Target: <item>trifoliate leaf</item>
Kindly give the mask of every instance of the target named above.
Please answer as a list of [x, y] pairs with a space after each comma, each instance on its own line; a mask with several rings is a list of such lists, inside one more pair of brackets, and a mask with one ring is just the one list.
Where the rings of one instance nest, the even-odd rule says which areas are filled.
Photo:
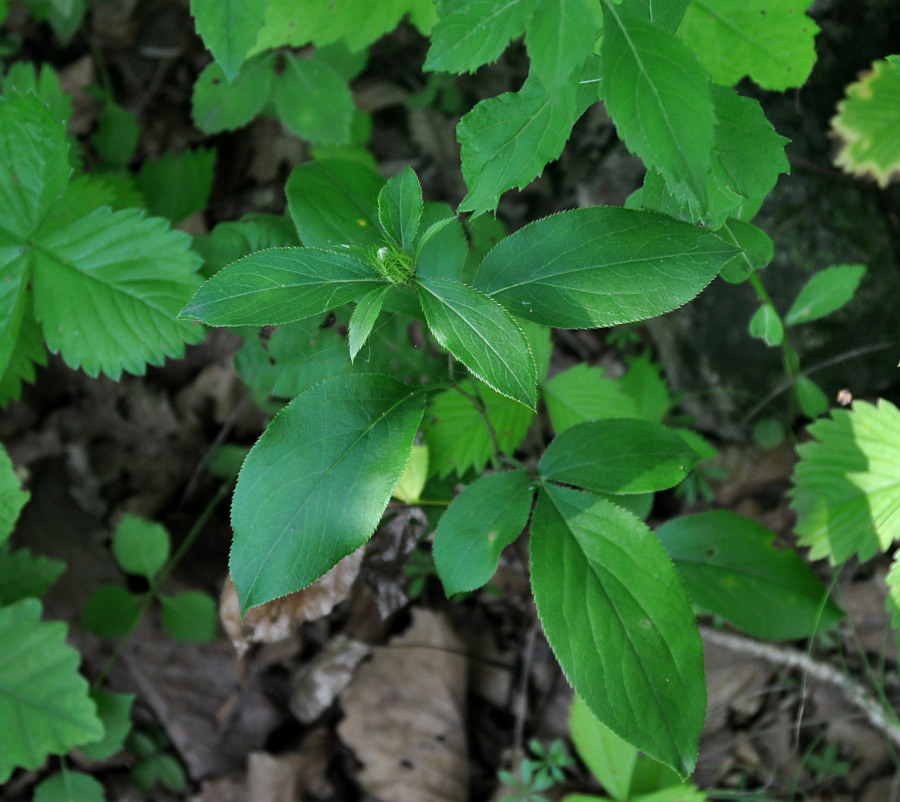
[[827, 556], [835, 564], [842, 563], [855, 554], [864, 561], [879, 551], [886, 551], [900, 535], [900, 475], [897, 470], [900, 453], [900, 409], [882, 398], [876, 406], [863, 401], [855, 401], [851, 410], [833, 409], [830, 418], [820, 419], [809, 426], [808, 432], [815, 439], [798, 447], [800, 460], [795, 469], [791, 506], [799, 515], [796, 530], [802, 545], [810, 547], [813, 560]]
[[208, 134], [233, 130], [247, 124], [260, 113], [269, 99], [275, 76], [277, 60], [276, 55], [268, 54], [251, 60], [242, 65], [235, 79], [229, 83], [221, 66], [215, 63], [208, 65], [200, 75], [194, 85], [192, 115], [194, 121], [198, 128]]
[[315, 58], [301, 59], [289, 53], [284, 55], [283, 70], [276, 76], [272, 95], [278, 116], [294, 134], [313, 143], [327, 145], [341, 145], [349, 142], [351, 121], [354, 104], [350, 89], [346, 81], [324, 61]]
[[785, 316], [784, 324], [793, 325], [807, 322], [821, 318], [839, 309], [851, 300], [866, 270], [866, 266], [857, 264], [833, 266], [814, 274], [804, 286]]
[[695, 53], [717, 83], [731, 87], [747, 75], [762, 88], [779, 91], [804, 85], [816, 60], [814, 38], [819, 29], [815, 22], [804, 13], [813, 0], [692, 0], [677, 33]]
[[191, 11], [195, 19], [197, 32], [220, 66], [229, 81], [233, 80], [251, 47], [255, 44], [258, 33], [264, 20], [267, 5], [266, 0], [191, 0]]
[[76, 746], [98, 740], [103, 736], [103, 728], [88, 692], [88, 683], [78, 672], [80, 654], [65, 643], [67, 628], [63, 622], [41, 622], [41, 604], [33, 597], [0, 609], [0, 729], [4, 733], [3, 748], [0, 752], [0, 783], [5, 782], [15, 768], [37, 769], [50, 754], [64, 754]]
[[4, 543], [10, 536], [21, 511], [30, 498], [30, 494], [22, 489], [19, 479], [15, 473], [14, 467], [4, 447], [0, 444], [0, 544]]
[[143, 163], [136, 177], [137, 186], [146, 201], [146, 208], [151, 215], [168, 218], [175, 224], [192, 214], [205, 208], [211, 191], [215, 173], [216, 151], [198, 148], [194, 150], [188, 149], [179, 154], [169, 152], [157, 161], [148, 160]]

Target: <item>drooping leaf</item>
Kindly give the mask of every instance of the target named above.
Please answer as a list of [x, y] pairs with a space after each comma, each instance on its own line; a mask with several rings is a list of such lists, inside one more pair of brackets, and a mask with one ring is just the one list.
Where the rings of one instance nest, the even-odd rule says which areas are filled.
[[753, 337], [763, 340], [769, 347], [777, 347], [783, 342], [784, 330], [781, 318], [771, 303], [767, 302], [761, 305], [751, 318], [748, 328], [749, 334]]
[[104, 789], [101, 783], [91, 775], [79, 772], [65, 770], [49, 777], [41, 782], [34, 790], [33, 802], [88, 802], [105, 802], [106, 798]]
[[218, 604], [209, 594], [196, 591], [186, 591], [172, 596], [162, 594], [158, 597], [162, 608], [162, 626], [168, 635], [178, 641], [186, 643], [201, 643], [215, 640], [218, 622]]
[[426, 70], [457, 73], [472, 72], [484, 64], [495, 61], [506, 48], [510, 40], [524, 33], [530, 18], [539, 4], [538, 0], [442, 0], [437, 21], [431, 34], [431, 45], [424, 66]]
[[82, 626], [87, 630], [104, 638], [117, 638], [127, 636], [138, 623], [145, 597], [132, 593], [120, 585], [106, 584], [97, 589], [89, 598], [84, 608], [82, 616]]
[[696, 54], [716, 82], [729, 87], [747, 75], [763, 88], [779, 91], [804, 85], [816, 60], [814, 38], [819, 29], [815, 22], [804, 13], [812, 0], [692, 0], [677, 33]]
[[247, 124], [260, 113], [269, 99], [275, 76], [276, 58], [272, 53], [245, 62], [234, 79], [229, 82], [221, 66], [216, 63], [209, 64], [200, 75], [194, 85], [192, 104], [192, 117], [198, 128], [208, 134], [233, 130]]
[[79, 751], [91, 761], [104, 761], [122, 749], [126, 738], [131, 729], [131, 721], [130, 714], [132, 705], [136, 697], [131, 694], [121, 694], [98, 689], [91, 694], [96, 706], [98, 715], [104, 727], [104, 735], [101, 740], [79, 747]]
[[213, 184], [216, 160], [216, 151], [208, 149], [198, 148], [194, 150], [186, 150], [179, 154], [169, 152], [157, 161], [144, 161], [136, 177], [137, 186], [146, 201], [146, 207], [151, 215], [169, 218], [175, 223], [206, 207]]
[[562, 87], [576, 69], [585, 63], [591, 54], [601, 26], [600, 5], [594, 0], [557, 0], [557, 2], [537, 2], [526, 32], [525, 40], [530, 60], [530, 69], [545, 86], [553, 88]]
[[616, 800], [623, 802], [628, 799], [634, 770], [639, 754], [635, 747], [622, 739], [603, 724], [594, 716], [579, 696], [574, 694], [570, 711], [569, 724], [573, 743], [579, 755], [594, 777], [599, 780], [605, 791]]
[[30, 498], [30, 494], [22, 489], [20, 481], [15, 472], [13, 464], [4, 447], [0, 444], [0, 544], [4, 543], [10, 536], [21, 511]]
[[222, 69], [228, 81], [233, 81], [247, 54], [255, 43], [259, 31], [263, 23], [267, 5], [266, 0], [191, 0], [191, 11], [195, 19], [197, 32]]
[[785, 316], [785, 325], [792, 325], [807, 322], [821, 318], [839, 309], [851, 300], [866, 270], [866, 266], [860, 264], [833, 266], [814, 274], [804, 286]]
[[307, 586], [351, 552], [363, 545], [373, 532], [406, 465], [424, 409], [424, 397], [387, 376], [359, 374], [325, 380], [299, 396], [274, 419], [246, 458], [235, 491], [231, 515], [235, 535], [229, 564], [243, 610]]
[[388, 283], [383, 286], [375, 289], [360, 298], [350, 319], [348, 333], [350, 360], [354, 360], [356, 356], [368, 338], [376, 322], [381, 310], [385, 297], [392, 287]]
[[389, 180], [381, 190], [378, 200], [378, 209], [379, 221], [383, 230], [400, 248], [409, 253], [417, 233], [423, 212], [422, 190], [418, 178], [411, 168], [407, 167], [403, 172]]
[[288, 53], [283, 55], [284, 61], [283, 70], [276, 76], [272, 95], [278, 116], [294, 134], [313, 143], [328, 145], [341, 145], [349, 142], [351, 118], [354, 106], [351, 91], [346, 81], [333, 69], [321, 60], [314, 57], [302, 59]]
[[900, 173], [900, 86], [900, 56], [894, 55], [873, 63], [871, 71], [858, 82], [847, 87], [845, 97], [838, 106], [838, 113], [831, 121], [832, 130], [842, 139], [842, 146], [835, 159], [835, 163], [849, 173], [859, 176], [873, 176], [883, 188]]
[[504, 240], [488, 254], [475, 277], [474, 285], [520, 317], [558, 328], [591, 328], [635, 321], [663, 314], [689, 301], [703, 289], [737, 250], [704, 229], [649, 212], [609, 207], [590, 207], [564, 212], [531, 223]]
[[776, 550], [773, 545], [774, 533], [757, 523], [728, 511], [722, 510], [680, 517], [667, 522], [655, 532], [678, 570], [693, 601], [707, 610], [721, 616], [754, 637], [767, 640], [807, 638], [834, 625], [843, 616], [809, 566], [792, 550]]
[[524, 528], [530, 514], [535, 484], [524, 471], [508, 471], [483, 476], [467, 487], [452, 502], [442, 516], [435, 533], [433, 552], [436, 568], [447, 595], [474, 590], [484, 585], [495, 573], [502, 550], [516, 539]]
[[88, 683], [78, 672], [80, 654], [65, 643], [67, 628], [63, 622], [41, 622], [41, 604], [33, 597], [0, 609], [0, 728], [4, 732], [3, 748], [0, 752], [0, 783], [6, 782], [14, 768], [37, 769], [50, 754], [64, 754], [75, 746], [100, 739], [104, 732], [88, 693]]
[[696, 58], [681, 41], [652, 24], [647, 11], [638, 0], [624, 0], [620, 5], [604, 0], [604, 31], [601, 52], [603, 63], [603, 93], [605, 102], [619, 134], [630, 150], [640, 156], [644, 163], [657, 169], [675, 186], [686, 185], [702, 203], [706, 204], [706, 178], [714, 142], [714, 116], [709, 77]]
[[643, 493], [667, 489], [684, 479], [697, 460], [697, 455], [676, 432], [662, 425], [643, 420], [623, 418], [600, 420], [576, 425], [557, 435], [547, 448], [537, 468], [542, 478], [606, 493]]
[[[0, 605], [7, 605], [28, 597], [41, 597], [47, 589], [66, 569], [66, 563], [40, 555], [33, 555], [26, 547], [13, 550], [0, 546]], [[4, 506], [0, 500], [0, 507]]]
[[161, 365], [167, 356], [182, 357], [185, 342], [198, 342], [204, 337], [201, 328], [175, 318], [201, 281], [197, 274], [200, 259], [189, 249], [190, 238], [182, 232], [170, 230], [166, 220], [145, 217], [137, 210], [115, 212], [103, 207], [77, 221], [56, 230], [40, 232], [40, 247], [33, 250], [35, 315], [42, 325], [48, 349], [60, 353], [68, 365], [95, 376], [101, 371], [116, 380], [124, 371], [141, 376], [148, 364]]
[[569, 682], [599, 720], [631, 744], [686, 776], [693, 771], [706, 708], [702, 645], [691, 606], [677, 573], [657, 538], [637, 518], [616, 505], [585, 492], [545, 484], [541, 491], [531, 525], [532, 589], [546, 636]]
[[289, 323], [322, 314], [384, 285], [385, 281], [363, 262], [348, 252], [310, 248], [274, 248], [253, 253], [226, 267], [207, 280], [181, 312], [182, 317], [194, 318], [215, 326], [256, 326]]
[[149, 580], [153, 578], [164, 565], [169, 556], [171, 541], [168, 531], [161, 524], [143, 519], [127, 513], [118, 524], [112, 538], [112, 552], [119, 566], [127, 573], [143, 576]]
[[879, 551], [885, 551], [900, 534], [900, 475], [896, 469], [900, 452], [900, 410], [884, 398], [875, 405], [856, 400], [851, 410], [833, 409], [830, 418], [819, 419], [807, 428], [814, 440], [798, 447], [800, 459], [795, 469], [791, 505], [798, 515], [796, 530], [802, 545], [809, 546], [811, 559], [827, 557], [835, 564], [842, 563], [856, 553], [862, 561], [868, 559]]
[[416, 278], [415, 283], [429, 327], [439, 343], [468, 368], [470, 372], [496, 391], [534, 409], [536, 404], [536, 368], [527, 339], [521, 329], [502, 307], [482, 293], [466, 285], [437, 278]]
[[640, 417], [634, 401], [618, 381], [606, 377], [603, 369], [582, 364], [573, 367], [549, 380], [544, 387], [544, 397], [554, 431], [558, 435], [572, 426], [589, 421], [607, 418], [635, 418]]

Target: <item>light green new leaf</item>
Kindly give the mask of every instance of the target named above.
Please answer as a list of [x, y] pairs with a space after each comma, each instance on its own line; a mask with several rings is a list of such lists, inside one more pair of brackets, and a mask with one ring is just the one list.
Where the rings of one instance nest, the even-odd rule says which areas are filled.
[[159, 523], [148, 521], [127, 513], [118, 524], [112, 538], [112, 552], [119, 566], [127, 573], [143, 576], [149, 580], [153, 578], [169, 558], [171, 541], [168, 531]]
[[812, 0], [692, 0], [678, 31], [679, 35], [695, 53], [717, 83], [732, 86], [747, 75], [763, 88], [779, 91], [804, 85], [816, 60], [814, 38], [819, 29], [815, 22], [804, 13]]
[[702, 204], [706, 204], [706, 175], [710, 165], [715, 119], [708, 75], [692, 53], [680, 41], [651, 23], [646, 10], [638, 0], [623, 0], [621, 5], [604, 0], [604, 28], [602, 48], [604, 100], [619, 134], [630, 150], [635, 153], [649, 166], [656, 167], [674, 186], [687, 185]]
[[544, 387], [544, 398], [554, 431], [558, 435], [572, 426], [589, 421], [608, 418], [640, 418], [636, 404], [619, 381], [606, 378], [602, 368], [579, 364], [549, 380]]
[[461, 147], [462, 170], [468, 192], [459, 207], [459, 211], [485, 212], [495, 210], [501, 193], [514, 187], [521, 188], [540, 175], [547, 163], [559, 157], [571, 133], [571, 129], [583, 109], [576, 104], [576, 86], [570, 83], [552, 91], [530, 76], [518, 92], [509, 92], [481, 101], [461, 119], [457, 127], [457, 137]]
[[[0, 605], [7, 605], [28, 597], [41, 597], [52, 583], [65, 571], [67, 565], [63, 562], [40, 555], [33, 555], [26, 547], [13, 550], [0, 545]], [[0, 509], [4, 505], [0, 499]]]
[[278, 116], [294, 134], [315, 144], [330, 145], [346, 145], [350, 139], [350, 126], [354, 105], [351, 91], [346, 81], [324, 61], [315, 57], [302, 59], [288, 53], [283, 55], [283, 70], [276, 76], [272, 95]]
[[191, 11], [195, 19], [197, 32], [221, 68], [229, 81], [233, 80], [256, 39], [264, 20], [267, 4], [266, 0], [191, 0]]
[[91, 695], [96, 705], [97, 713], [103, 724], [105, 734], [101, 740], [79, 747], [79, 751], [90, 760], [97, 761], [107, 760], [122, 749], [126, 738], [131, 729], [130, 711], [136, 696], [129, 694], [119, 694], [99, 689], [94, 691]]
[[754, 637], [765, 640], [806, 638], [835, 624], [843, 616], [809, 566], [793, 550], [778, 550], [773, 547], [774, 533], [753, 521], [727, 511], [714, 511], [672, 519], [659, 528], [656, 533], [685, 583], [689, 595], [696, 604], [722, 617]]
[[866, 270], [865, 264], [832, 266], [813, 275], [801, 290], [796, 299], [786, 314], [784, 323], [790, 325], [807, 322], [821, 318], [839, 309], [851, 300]]
[[33, 802], [105, 802], [106, 798], [104, 787], [93, 776], [79, 772], [64, 770], [45, 779], [34, 790]]
[[0, 444], [0, 544], [4, 543], [10, 536], [21, 511], [30, 498], [30, 494], [22, 489], [19, 479], [15, 473], [14, 466], [4, 447]]
[[429, 466], [429, 458], [428, 447], [424, 445], [413, 445], [410, 457], [403, 474], [397, 485], [392, 492], [392, 497], [408, 504], [416, 504], [419, 500], [428, 478]]
[[604, 493], [643, 493], [667, 489], [681, 481], [697, 461], [697, 455], [676, 432], [660, 424], [643, 420], [622, 418], [599, 420], [576, 425], [557, 435], [546, 450], [538, 466], [540, 477]]
[[832, 130], [841, 138], [843, 144], [835, 159], [835, 163], [849, 173], [859, 176], [868, 175], [874, 177], [883, 188], [900, 173], [900, 56], [894, 55], [873, 63], [871, 71], [858, 82], [847, 87], [845, 99], [838, 104], [838, 113], [831, 121]]
[[175, 640], [186, 643], [198, 643], [209, 642], [215, 639], [218, 622], [218, 604], [209, 594], [196, 591], [186, 591], [173, 596], [159, 595], [162, 612], [162, 626], [166, 633]]
[[277, 415], [248, 455], [237, 482], [232, 509], [234, 539], [229, 565], [243, 610], [306, 587], [370, 538], [406, 465], [424, 409], [424, 396], [386, 376], [358, 374], [325, 380], [301, 395]]
[[528, 341], [521, 329], [502, 306], [472, 287], [443, 279], [430, 278], [417, 278], [414, 283], [429, 327], [438, 342], [464, 365], [474, 375], [496, 391], [518, 401], [533, 410], [536, 405], [536, 368]]
[[144, 161], [135, 179], [138, 189], [145, 199], [148, 212], [154, 216], [166, 217], [174, 223], [178, 223], [190, 215], [205, 208], [212, 188], [215, 172], [216, 152], [210, 149], [198, 148], [194, 150], [186, 150], [179, 154], [168, 152], [157, 161], [148, 160]]
[[678, 574], [656, 537], [641, 521], [617, 505], [586, 492], [548, 485], [542, 488], [531, 525], [531, 566], [534, 597], [547, 639], [574, 690], [599, 720], [634, 746], [686, 776], [694, 769], [706, 705], [702, 646], [691, 605]]
[[431, 34], [431, 45], [424, 66], [426, 70], [458, 73], [473, 72], [482, 65], [496, 60], [506, 48], [510, 40], [523, 34], [540, 0], [441, 0], [437, 22]]
[[448, 597], [456, 593], [476, 590], [488, 582], [496, 571], [501, 551], [520, 535], [526, 524], [531, 510], [535, 486], [530, 477], [522, 471], [511, 471], [483, 476], [467, 487], [451, 503], [441, 518], [434, 536], [433, 554], [437, 571]]
[[[398, 175], [389, 180], [382, 189], [378, 198], [378, 211], [379, 221], [383, 230], [394, 242], [406, 252], [409, 253], [418, 230], [424, 207], [421, 188], [418, 178], [411, 168], [407, 167]], [[447, 223], [452, 222], [452, 218], [447, 218]]]
[[311, 161], [293, 170], [287, 182], [286, 193], [290, 213], [304, 245], [317, 248], [331, 248], [341, 246], [358, 246], [364, 248], [376, 248], [382, 244], [382, 237], [378, 225], [378, 197], [385, 181], [372, 170], [355, 162], [336, 159]]
[[354, 360], [356, 356], [368, 338], [379, 316], [385, 297], [392, 287], [386, 283], [383, 287], [376, 288], [360, 298], [352, 314], [349, 322], [348, 337], [350, 360]]
[[597, 719], [578, 695], [574, 695], [570, 711], [569, 724], [572, 739], [579, 756], [593, 775], [613, 798], [622, 802], [628, 799], [633, 775], [639, 754], [635, 747], [622, 739]]
[[584, 64], [592, 53], [602, 22], [600, 5], [594, 0], [555, 0], [551, 2], [538, 2], [527, 28], [525, 40], [530, 60], [530, 70], [545, 86], [556, 89], [563, 86], [577, 68]]
[[863, 401], [855, 401], [851, 410], [833, 409], [830, 418], [819, 419], [807, 428], [814, 440], [798, 447], [800, 459], [795, 469], [791, 505], [798, 515], [796, 530], [802, 545], [810, 547], [812, 560], [828, 556], [834, 565], [842, 563], [856, 553], [862, 561], [868, 559], [879, 551], [886, 551], [900, 535], [900, 474], [896, 468], [900, 459], [900, 409], [881, 398], [876, 406]]
[[192, 103], [192, 117], [198, 128], [208, 134], [233, 130], [247, 124], [260, 113], [269, 99], [274, 79], [277, 59], [275, 55], [269, 54], [250, 60], [242, 65], [236, 77], [229, 83], [220, 64], [212, 63], [206, 67], [195, 82]]
[[650, 212], [610, 207], [590, 207], [564, 212], [531, 223], [499, 243], [484, 259], [473, 285], [504, 305], [510, 312], [533, 321], [558, 328], [589, 328], [614, 325], [661, 315], [691, 300], [709, 283], [737, 249], [703, 229]]
[[0, 752], [0, 783], [6, 782], [14, 768], [37, 769], [50, 754], [64, 754], [75, 746], [100, 739], [104, 731], [88, 692], [88, 683], [78, 672], [80, 654], [65, 643], [67, 628], [63, 622], [41, 622], [41, 604], [35, 599], [26, 599], [0, 610], [0, 729], [3, 733], [3, 748]]
[[783, 342], [784, 330], [781, 319], [771, 303], [766, 302], [761, 305], [751, 318], [748, 328], [749, 333], [752, 337], [763, 340], [770, 347], [777, 347]]
[[202, 286], [181, 313], [182, 317], [192, 317], [214, 326], [257, 326], [290, 323], [327, 312], [384, 285], [386, 281], [375, 274], [369, 266], [348, 252], [301, 248], [274, 248], [250, 254], [219, 271]]
[[48, 349], [60, 353], [69, 367], [80, 368], [93, 377], [102, 372], [117, 380], [123, 371], [143, 375], [147, 363], [161, 365], [167, 356], [182, 357], [185, 342], [199, 342], [204, 336], [199, 326], [174, 319], [199, 284], [199, 257], [189, 249], [190, 237], [182, 232], [170, 230], [167, 221], [157, 218], [144, 218], [139, 210], [115, 212], [104, 207], [58, 230], [40, 233], [39, 246], [33, 251], [35, 316], [42, 325]]

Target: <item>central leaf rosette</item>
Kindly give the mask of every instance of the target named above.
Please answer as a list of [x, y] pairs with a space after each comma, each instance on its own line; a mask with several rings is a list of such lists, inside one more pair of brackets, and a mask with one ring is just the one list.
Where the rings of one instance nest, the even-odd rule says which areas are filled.
[[395, 284], [405, 284], [415, 275], [415, 260], [401, 249], [389, 243], [377, 249], [371, 259], [372, 264], [380, 275]]

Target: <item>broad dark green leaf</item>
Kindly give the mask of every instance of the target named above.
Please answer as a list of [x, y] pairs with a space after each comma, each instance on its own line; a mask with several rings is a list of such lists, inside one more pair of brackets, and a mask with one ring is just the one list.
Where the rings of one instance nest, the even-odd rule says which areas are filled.
[[607, 378], [602, 368], [582, 364], [577, 365], [547, 381], [543, 391], [545, 401], [554, 431], [558, 435], [572, 426], [594, 420], [609, 418], [636, 418], [641, 417], [634, 401], [619, 381]]
[[191, 11], [195, 19], [197, 32], [222, 69], [229, 81], [234, 79], [247, 54], [255, 43], [259, 31], [263, 23], [267, 4], [266, 0], [191, 0]]
[[63, 622], [41, 622], [41, 604], [31, 597], [0, 609], [0, 729], [3, 733], [3, 747], [0, 751], [0, 783], [6, 782], [15, 768], [35, 769], [41, 766], [49, 754], [64, 754], [77, 745], [97, 740], [103, 736], [103, 728], [88, 693], [88, 683], [78, 672], [81, 655], [65, 643], [67, 627]]
[[424, 396], [386, 376], [358, 374], [325, 380], [301, 395], [275, 417], [246, 458], [237, 483], [232, 509], [234, 539], [229, 564], [243, 610], [306, 587], [350, 553], [363, 545], [371, 536], [406, 465], [424, 409]]
[[538, 2], [528, 26], [525, 39], [530, 61], [530, 70], [545, 86], [555, 89], [564, 86], [567, 79], [571, 79], [573, 72], [587, 61], [591, 54], [601, 26], [601, 9], [596, 0], [556, 0], [552, 2]]
[[418, 230], [423, 213], [422, 191], [418, 178], [411, 168], [407, 167], [403, 172], [389, 180], [379, 193], [378, 204], [379, 221], [384, 232], [400, 247], [409, 254]]
[[0, 229], [0, 298], [0, 375], [5, 374], [15, 353], [22, 334], [23, 322], [31, 307], [28, 295], [28, 282], [30, 278], [30, 266], [27, 254], [17, 255], [22, 249], [17, 240]]
[[349, 143], [351, 119], [354, 105], [351, 91], [346, 81], [330, 66], [317, 58], [299, 58], [288, 53], [283, 55], [283, 70], [276, 75], [272, 95], [278, 116], [294, 134], [315, 144], [340, 145]]
[[343, 246], [378, 247], [382, 239], [378, 224], [378, 195], [385, 182], [377, 173], [355, 162], [336, 159], [312, 161], [295, 168], [290, 175], [285, 189], [290, 212], [304, 245], [319, 248]]
[[660, 424], [637, 419], [622, 418], [601, 420], [576, 425], [557, 435], [546, 450], [538, 466], [541, 478], [574, 485], [598, 492], [615, 493], [643, 493], [667, 489], [684, 479], [697, 460], [697, 455], [676, 432]]
[[322, 314], [384, 285], [385, 281], [363, 262], [347, 252], [309, 248], [274, 248], [251, 254], [219, 271], [202, 286], [182, 311], [181, 316], [195, 318], [213, 326], [254, 326], [283, 324]]
[[609, 207], [589, 207], [560, 213], [531, 223], [504, 240], [487, 255], [474, 280], [474, 286], [504, 305], [509, 311], [533, 321], [558, 328], [588, 328], [614, 325], [661, 315], [693, 299], [738, 250], [703, 229], [650, 212]]
[[714, 116], [709, 77], [694, 55], [678, 39], [652, 24], [647, 11], [638, 0], [624, 0], [620, 5], [604, 0], [604, 28], [602, 48], [604, 99], [619, 134], [630, 150], [640, 156], [647, 166], [655, 167], [675, 186], [686, 185], [702, 203], [706, 203], [706, 174], [709, 168], [714, 139]]
[[496, 60], [506, 48], [509, 41], [524, 32], [539, 0], [444, 0], [440, 4], [438, 20], [432, 32], [431, 45], [424, 66], [426, 70], [458, 73], [474, 71], [482, 65]]
[[260, 113], [269, 99], [274, 80], [277, 59], [275, 55], [269, 54], [250, 60], [242, 65], [236, 77], [230, 83], [219, 64], [213, 63], [205, 68], [194, 84], [192, 107], [192, 117], [198, 128], [208, 134], [232, 130], [244, 126]]
[[385, 297], [392, 287], [388, 284], [369, 292], [360, 299], [350, 318], [348, 334], [350, 358], [353, 361], [368, 338], [380, 314]]
[[127, 636], [134, 628], [140, 619], [141, 609], [146, 597], [132, 593], [120, 585], [112, 584], [105, 584], [92, 593], [85, 605], [82, 615], [82, 627], [87, 630], [103, 638], [117, 638]]
[[757, 523], [728, 511], [714, 511], [672, 519], [659, 528], [656, 533], [678, 570], [693, 601], [707, 610], [721, 616], [754, 637], [767, 640], [807, 638], [834, 625], [843, 615], [807, 564], [793, 550], [777, 550], [773, 545], [774, 533]]
[[475, 590], [483, 586], [495, 573], [502, 550], [519, 536], [526, 525], [531, 509], [535, 486], [533, 481], [523, 470], [484, 475], [466, 488], [452, 502], [442, 516], [435, 533], [433, 552], [436, 568], [447, 595]]
[[536, 368], [527, 339], [521, 329], [501, 306], [480, 292], [466, 285], [437, 278], [417, 278], [415, 282], [428, 325], [438, 342], [468, 368], [470, 372], [496, 391], [534, 409], [536, 404]]
[[851, 300], [866, 270], [866, 266], [858, 264], [833, 266], [814, 274], [801, 290], [785, 317], [785, 324], [793, 325], [818, 319], [838, 310]]
[[600, 721], [634, 746], [686, 776], [694, 769], [706, 706], [702, 644], [687, 594], [675, 569], [658, 540], [643, 523], [622, 508], [586, 492], [546, 485], [541, 491], [531, 525], [531, 578], [536, 605], [549, 643], [574, 690]]
[[416, 259], [416, 274], [421, 277], [435, 277], [464, 282], [463, 272], [469, 256], [470, 248], [465, 230], [448, 205], [443, 203], [427, 202], [424, 207], [419, 236], [414, 246], [418, 251]]
[[201, 271], [207, 278], [227, 265], [255, 251], [277, 247], [287, 247], [301, 245], [293, 221], [284, 216], [261, 214], [246, 215], [239, 220], [219, 223], [206, 238], [195, 237], [193, 247], [205, 260]]

